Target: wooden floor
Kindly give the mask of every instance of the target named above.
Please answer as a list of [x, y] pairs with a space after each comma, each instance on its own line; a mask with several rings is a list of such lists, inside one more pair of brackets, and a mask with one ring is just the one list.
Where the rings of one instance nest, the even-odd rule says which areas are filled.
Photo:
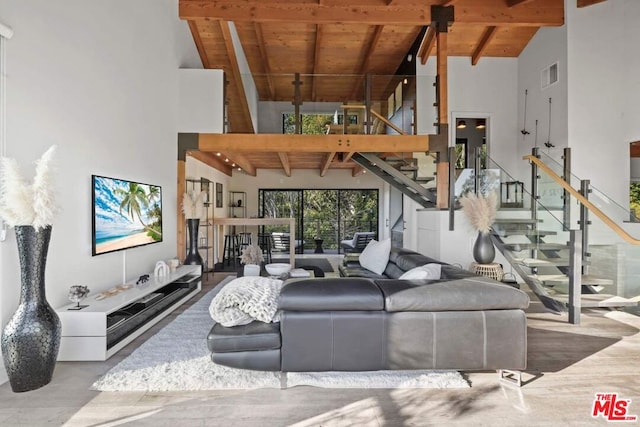
[[[527, 382], [521, 389], [499, 383], [495, 372], [465, 373], [473, 387], [459, 390], [382, 389], [378, 390], [352, 389], [331, 390], [302, 387], [280, 390], [143, 393], [107, 393], [88, 390], [91, 384], [194, 301], [188, 303], [106, 362], [58, 362], [52, 383], [39, 390], [20, 394], [12, 393], [8, 384], [0, 385], [0, 426], [219, 426], [419, 426], [442, 425], [497, 426], [580, 426], [609, 424], [601, 417], [595, 419], [590, 416], [596, 392], [616, 392], [620, 398], [632, 399], [628, 413], [640, 416], [640, 318], [621, 312], [589, 311], [583, 313], [581, 326], [567, 324], [566, 317], [543, 312], [542, 305], [533, 299], [529, 313], [529, 368], [524, 377]], [[223, 278], [222, 274], [211, 274], [203, 294]]]

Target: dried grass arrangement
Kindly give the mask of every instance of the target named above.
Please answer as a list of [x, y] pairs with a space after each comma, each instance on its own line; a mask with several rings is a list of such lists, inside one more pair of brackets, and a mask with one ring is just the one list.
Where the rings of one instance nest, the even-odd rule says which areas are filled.
[[486, 196], [478, 195], [470, 192], [460, 199], [460, 203], [465, 214], [469, 221], [476, 230], [483, 233], [487, 233], [491, 228], [491, 226], [495, 220], [497, 209], [497, 202], [498, 200], [496, 192], [489, 192]]
[[31, 226], [40, 229], [52, 224], [53, 218], [58, 211], [55, 201], [52, 160], [56, 149], [55, 145], [49, 148], [36, 162], [35, 174], [32, 184], [26, 181], [16, 159], [3, 157], [0, 161], [0, 216], [10, 227], [21, 226]]
[[184, 193], [183, 198], [182, 209], [184, 214], [187, 219], [193, 219], [202, 217], [204, 210], [204, 201], [206, 196], [206, 192], [200, 192], [191, 191]]
[[262, 251], [260, 247], [254, 243], [245, 247], [242, 252], [240, 259], [241, 264], [254, 264], [258, 265], [265, 260]]

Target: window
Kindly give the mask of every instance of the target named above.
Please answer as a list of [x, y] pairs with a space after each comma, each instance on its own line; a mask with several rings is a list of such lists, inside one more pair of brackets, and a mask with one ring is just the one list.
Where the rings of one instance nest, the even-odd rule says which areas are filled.
[[[334, 114], [300, 114], [300, 119], [302, 131], [301, 134], [325, 134], [327, 129], [327, 125], [334, 123]], [[283, 113], [283, 134], [295, 134], [295, 113]]]
[[[338, 252], [340, 241], [352, 237], [355, 231], [378, 231], [378, 217], [379, 195], [377, 189], [360, 189], [356, 190], [344, 189], [322, 189], [316, 190], [284, 189], [272, 190], [260, 189], [259, 196], [260, 216], [267, 217], [296, 217], [296, 236], [301, 236], [304, 243], [304, 248], [308, 251], [315, 249], [314, 240], [318, 238], [324, 241], [323, 248], [328, 251]], [[287, 231], [285, 226], [264, 226], [264, 232], [270, 232]]]
[[556, 62], [541, 70], [541, 89], [545, 89], [550, 86], [558, 82], [559, 78], [558, 69], [558, 62]]

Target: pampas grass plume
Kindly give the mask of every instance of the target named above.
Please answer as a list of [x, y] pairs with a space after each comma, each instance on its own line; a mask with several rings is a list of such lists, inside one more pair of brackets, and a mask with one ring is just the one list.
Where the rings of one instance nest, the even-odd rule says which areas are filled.
[[0, 158], [0, 217], [11, 227], [26, 225], [30, 225], [39, 229], [52, 224], [54, 215], [57, 211], [53, 181], [53, 169], [51, 165], [56, 146], [51, 146], [36, 163], [36, 172], [32, 186], [28, 184], [24, 178], [16, 160], [9, 158]]
[[480, 232], [488, 232], [495, 219], [497, 210], [497, 196], [495, 192], [490, 192], [485, 196], [469, 193], [460, 199], [463, 211], [474, 228]]
[[53, 168], [51, 163], [57, 147], [54, 145], [47, 150], [36, 163], [36, 168], [33, 186], [33, 203], [34, 215], [33, 226], [37, 228], [42, 228], [52, 223], [54, 217], [58, 210], [58, 208], [55, 203], [55, 193], [53, 187]]
[[187, 219], [199, 218], [202, 216], [204, 208], [204, 200], [206, 196], [205, 192], [196, 193], [195, 191], [190, 191], [183, 194], [183, 198], [182, 209], [184, 214]]

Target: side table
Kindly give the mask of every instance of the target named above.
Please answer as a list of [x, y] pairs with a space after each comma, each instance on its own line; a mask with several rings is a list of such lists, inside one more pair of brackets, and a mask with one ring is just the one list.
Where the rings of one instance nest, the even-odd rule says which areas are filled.
[[471, 263], [471, 264], [469, 269], [471, 273], [486, 277], [491, 278], [498, 281], [502, 281], [504, 274], [501, 264], [496, 263], [486, 264], [481, 264], [475, 262]]

